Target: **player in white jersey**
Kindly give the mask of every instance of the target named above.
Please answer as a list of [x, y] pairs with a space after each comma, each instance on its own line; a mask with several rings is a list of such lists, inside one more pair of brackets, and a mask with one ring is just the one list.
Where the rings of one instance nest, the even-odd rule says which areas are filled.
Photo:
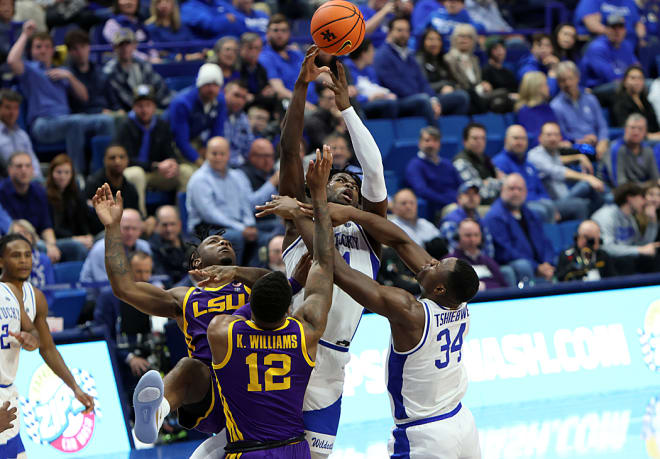
[[[16, 413], [18, 406], [18, 393], [13, 383], [17, 374], [20, 351], [21, 347], [31, 351], [39, 347], [39, 336], [23, 307], [20, 289], [12, 284], [0, 282], [0, 403], [3, 403], [3, 411], [7, 413]], [[25, 458], [25, 450], [19, 435], [19, 420], [14, 416], [8, 416], [5, 425], [0, 425], [0, 458]], [[0, 255], [6, 251], [10, 236], [5, 236], [0, 241]]]
[[39, 289], [35, 288], [27, 281], [32, 269], [32, 246], [22, 235], [15, 234], [3, 237], [4, 245], [0, 245], [0, 263], [2, 267], [2, 274], [0, 281], [15, 288], [19, 291], [24, 311], [28, 317], [32, 321], [40, 339], [39, 351], [45, 362], [50, 368], [73, 392], [76, 398], [85, 408], [85, 412], [91, 411], [94, 407], [94, 399], [79, 387], [56, 347], [53, 341], [46, 319], [48, 312], [48, 306], [44, 294]]
[[[380, 285], [370, 277], [348, 266], [337, 253], [335, 265], [335, 283], [366, 308], [389, 319], [391, 330], [391, 342], [387, 365], [387, 384], [395, 425], [389, 447], [391, 458], [480, 458], [479, 435], [471, 412], [460, 403], [467, 389], [467, 375], [461, 359], [461, 348], [469, 328], [469, 314], [466, 302], [478, 292], [479, 280], [474, 270], [467, 262], [454, 258], [435, 260], [422, 248], [416, 244], [396, 225], [383, 218], [346, 206], [330, 205], [333, 226], [349, 220], [360, 224], [378, 237], [380, 242], [394, 248], [401, 258], [416, 275], [422, 289], [422, 297], [417, 299], [403, 289]], [[280, 198], [268, 205], [269, 210], [285, 218], [292, 218], [307, 244], [313, 233], [313, 223], [304, 214], [305, 210], [291, 198]]]
[[[381, 157], [376, 143], [351, 106], [348, 94], [348, 84], [341, 64], [337, 64], [337, 76], [333, 75], [328, 67], [315, 67], [314, 60], [320, 51], [313, 45], [306, 54], [285, 119], [280, 140], [280, 194], [292, 197], [302, 201], [306, 199], [304, 177], [299, 145], [302, 137], [305, 101], [309, 83], [315, 80], [323, 74], [332, 78], [332, 83], [325, 83], [335, 93], [335, 102], [346, 124], [363, 176], [361, 183], [359, 177], [349, 172], [334, 170], [330, 177], [327, 190], [328, 201], [348, 206], [359, 206], [366, 211], [382, 216], [387, 214], [387, 194]], [[344, 377], [344, 368], [349, 359], [348, 349], [362, 314], [364, 308], [335, 286], [332, 307], [325, 332], [321, 340], [316, 360], [316, 366], [309, 383], [304, 402], [304, 418], [307, 437], [313, 457], [323, 457], [331, 453], [338, 426]], [[357, 225], [350, 222], [335, 229], [335, 242], [351, 266], [374, 279], [379, 268], [380, 245]], [[300, 241], [295, 226], [288, 223], [283, 244], [283, 255], [289, 277], [300, 258], [308, 249]], [[303, 295], [299, 295], [294, 301], [294, 308], [300, 304]]]

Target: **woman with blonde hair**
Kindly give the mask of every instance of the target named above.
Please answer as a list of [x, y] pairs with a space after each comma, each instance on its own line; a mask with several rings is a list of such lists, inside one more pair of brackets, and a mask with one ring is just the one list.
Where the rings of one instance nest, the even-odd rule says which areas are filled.
[[532, 148], [538, 144], [538, 138], [542, 126], [548, 122], [557, 122], [557, 119], [549, 104], [550, 92], [546, 76], [543, 72], [537, 71], [534, 71], [525, 73], [519, 87], [519, 99], [514, 109], [518, 112], [518, 121], [526, 130], [530, 139], [529, 147]]
[[179, 42], [194, 41], [195, 37], [187, 26], [181, 22], [180, 15], [180, 9], [177, 0], [152, 0], [150, 4], [150, 16], [145, 22], [146, 28], [152, 41], [156, 43]]

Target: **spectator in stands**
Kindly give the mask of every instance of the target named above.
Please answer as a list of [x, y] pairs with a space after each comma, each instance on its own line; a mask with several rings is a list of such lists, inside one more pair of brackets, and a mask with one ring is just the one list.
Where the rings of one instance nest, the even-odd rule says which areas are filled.
[[[33, 286], [42, 290], [49, 285], [55, 284], [55, 276], [52, 262], [46, 254], [38, 249], [40, 241], [33, 225], [28, 221], [24, 219], [20, 219], [12, 222], [6, 234], [19, 234], [23, 236], [30, 242], [32, 250], [32, 269], [28, 280]], [[52, 304], [53, 294], [45, 290], [44, 293], [49, 304]]]
[[[602, 247], [613, 259], [617, 272], [622, 275], [653, 271], [657, 271], [658, 262], [657, 250], [660, 246], [660, 242], [654, 242], [658, 231], [658, 225], [655, 209], [645, 207], [644, 190], [639, 184], [630, 182], [618, 186], [614, 191], [614, 204], [607, 205], [595, 212], [592, 218], [600, 226], [603, 240]], [[641, 233], [634, 215], [646, 212], [648, 222], [645, 232]]]
[[316, 90], [318, 94], [318, 109], [305, 116], [305, 134], [309, 141], [309, 150], [314, 152], [317, 148], [322, 148], [325, 138], [334, 133], [344, 134], [347, 131], [341, 113], [337, 108], [335, 102], [335, 93], [329, 88], [322, 85], [316, 85]]
[[[87, 172], [87, 163], [84, 149], [86, 137], [94, 135], [112, 135], [114, 131], [114, 122], [111, 117], [101, 114], [71, 114], [68, 95], [84, 101], [89, 99], [86, 87], [67, 69], [52, 67], [54, 52], [53, 41], [49, 34], [45, 33], [34, 34], [36, 25], [32, 20], [23, 24], [23, 31], [8, 55], [7, 61], [13, 73], [18, 76], [22, 92], [27, 95], [27, 123], [30, 127], [31, 134], [42, 142], [51, 143], [65, 141], [67, 153], [73, 160], [77, 170], [81, 173]], [[31, 55], [33, 60], [23, 60], [23, 52], [31, 36]]]
[[[106, 288], [101, 292], [96, 301], [93, 320], [95, 325], [105, 325], [109, 333], [108, 343], [110, 348], [115, 351], [124, 388], [129, 394], [134, 390], [140, 377], [155, 365], [158, 370], [158, 359], [156, 349], [156, 342], [150, 316], [119, 300], [113, 293], [111, 289]], [[135, 282], [150, 282], [154, 263], [151, 256], [147, 253], [137, 250], [129, 258], [130, 269]]]
[[17, 125], [22, 97], [17, 93], [8, 89], [0, 90], [0, 158], [2, 170], [5, 171], [10, 157], [17, 152], [25, 152], [31, 156], [34, 173], [34, 177], [40, 180], [43, 179], [39, 162], [33, 150], [31, 141], [27, 133]]
[[[89, 206], [97, 189], [105, 183], [108, 183], [114, 196], [119, 191], [121, 191], [124, 208], [139, 209], [139, 198], [135, 186], [125, 179], [123, 173], [129, 165], [129, 158], [126, 150], [121, 144], [113, 143], [106, 148], [104, 155], [104, 167], [100, 169], [88, 177], [85, 186], [85, 196]], [[103, 227], [95, 214], [91, 217], [92, 233], [95, 234], [103, 230]]]
[[552, 100], [550, 105], [556, 116], [564, 138], [574, 143], [591, 145], [595, 147], [597, 158], [601, 160], [609, 145], [608, 128], [601, 108], [595, 96], [584, 92], [579, 86], [580, 74], [575, 64], [570, 61], [565, 61], [558, 64], [557, 69], [557, 78], [561, 92]]
[[255, 137], [251, 129], [247, 114], [244, 110], [246, 104], [248, 93], [247, 88], [243, 82], [239, 80], [235, 80], [225, 85], [224, 92], [227, 111], [227, 119], [224, 125], [224, 136], [230, 143], [231, 158], [230, 159], [230, 167], [236, 167], [242, 165], [246, 160], [249, 151]]
[[457, 247], [447, 256], [454, 257], [468, 261], [474, 268], [479, 278], [479, 291], [490, 289], [507, 287], [509, 285], [496, 262], [482, 251], [482, 240], [481, 225], [477, 222], [467, 217], [458, 224], [457, 233]]
[[235, 37], [227, 36], [219, 39], [215, 44], [213, 48], [214, 62], [218, 64], [222, 72], [224, 84], [226, 85], [230, 82], [236, 80], [241, 76], [238, 67], [239, 41]]
[[135, 36], [131, 30], [125, 28], [118, 31], [113, 41], [115, 57], [106, 63], [103, 68], [103, 72], [106, 78], [106, 95], [108, 99], [109, 109], [129, 112], [132, 107], [134, 94], [140, 85], [147, 85], [153, 87], [158, 107], [162, 109], [166, 108], [172, 99], [173, 93], [167, 86], [161, 75], [156, 72], [148, 62], [134, 57], [133, 52], [136, 48]]
[[633, 45], [625, 40], [626, 31], [624, 17], [616, 15], [611, 15], [607, 18], [606, 35], [595, 38], [587, 47], [581, 62], [581, 66], [583, 77], [583, 83], [586, 87], [591, 88], [603, 106], [612, 106], [615, 91], [627, 68], [639, 62], [635, 54]]
[[409, 162], [406, 168], [406, 180], [409, 187], [414, 191], [416, 195], [424, 199], [428, 202], [429, 217], [435, 218], [435, 213], [441, 211], [443, 207], [455, 202], [457, 191], [462, 181], [457, 170], [449, 161], [439, 156], [441, 144], [441, 133], [436, 127], [428, 126], [420, 131], [418, 155]]
[[[136, 43], [146, 43], [150, 39], [147, 29], [138, 16], [139, 0], [114, 0], [113, 11], [113, 16], [108, 19], [103, 26], [102, 35], [105, 42], [114, 44], [117, 34], [123, 29], [129, 29], [132, 33]], [[147, 53], [139, 52], [135, 46], [131, 51], [138, 59], [148, 60], [151, 58], [154, 63], [158, 61], [158, 54], [156, 50], [152, 50]]]
[[[646, 203], [644, 213], [638, 214], [637, 213], [636, 218], [641, 233], [646, 231], [649, 220], [647, 216], [647, 212], [650, 213], [652, 209], [656, 214], [656, 218], [660, 216], [660, 185], [655, 183], [646, 186], [644, 195]], [[656, 241], [660, 241], [660, 228], [655, 239]]]
[[[275, 151], [272, 143], [265, 139], [255, 139], [252, 144], [248, 156], [248, 160], [240, 169], [244, 174], [249, 186], [250, 193], [249, 200], [252, 207], [260, 205], [269, 200], [272, 194], [277, 194], [277, 188], [279, 184], [279, 170], [275, 170]], [[283, 233], [284, 228], [278, 217], [274, 215], [270, 215], [256, 219], [256, 227], [259, 232], [265, 234], [278, 234]]]
[[555, 54], [559, 59], [561, 61], [568, 60], [572, 61], [577, 65], [581, 58], [580, 47], [577, 38], [577, 31], [574, 25], [567, 23], [561, 23], [555, 27], [552, 37], [552, 42]]
[[[343, 169], [348, 167], [359, 166], [356, 162], [353, 151], [346, 136], [338, 132], [334, 132], [329, 135], [323, 140], [323, 144], [329, 146], [333, 154], [333, 168], [338, 169]], [[311, 155], [316, 153], [310, 153], [310, 158], [304, 158], [306, 168], [309, 164], [309, 160], [313, 159]]]
[[482, 244], [481, 248], [486, 255], [492, 258], [495, 252], [492, 236], [487, 228], [482, 221], [479, 212], [479, 207], [481, 203], [481, 197], [479, 193], [479, 184], [475, 181], [468, 181], [462, 183], [458, 191], [457, 204], [459, 205], [445, 216], [440, 226], [440, 231], [443, 237], [447, 242], [450, 251], [454, 251], [457, 249], [458, 237], [458, 226], [460, 222], [467, 218], [477, 222], [481, 226]]
[[477, 36], [474, 27], [468, 24], [459, 24], [454, 27], [451, 37], [451, 48], [444, 58], [451, 74], [458, 86], [469, 93], [472, 113], [481, 113], [489, 110], [500, 112], [510, 111], [511, 105], [506, 90], [500, 90], [494, 91], [490, 83], [482, 80], [481, 71], [479, 60], [474, 54]]
[[[530, 147], [536, 146], [541, 131], [541, 127], [548, 122], [557, 122], [557, 118], [549, 103], [550, 95], [546, 76], [543, 72], [531, 71], [524, 75], [520, 84], [519, 97], [515, 107], [518, 113], [518, 118], [519, 122], [526, 130], [530, 138]], [[570, 146], [570, 142], [566, 142], [568, 143], [561, 146]]]
[[[121, 241], [126, 251], [129, 256], [135, 252], [140, 251], [151, 255], [151, 249], [148, 242], [140, 238], [143, 228], [143, 221], [138, 211], [134, 209], [125, 208], [123, 212], [120, 224], [121, 236]], [[105, 267], [105, 239], [102, 238], [95, 242], [92, 248], [89, 252], [84, 262], [80, 275], [80, 282], [107, 282], [107, 275]]]
[[505, 66], [505, 62], [507, 55], [507, 51], [504, 40], [496, 36], [490, 37], [486, 40], [485, 49], [488, 60], [487, 64], [482, 70], [482, 79], [490, 84], [494, 90], [505, 89], [508, 93], [510, 99], [515, 99], [518, 92], [518, 82], [514, 73]]
[[512, 28], [504, 19], [495, 0], [465, 0], [465, 8], [470, 18], [475, 22], [482, 25], [486, 32], [511, 32]]
[[254, 0], [232, 0], [232, 5], [236, 11], [235, 14], [237, 21], [243, 28], [237, 36], [238, 37], [247, 32], [259, 34], [263, 38], [266, 33], [269, 20], [269, 15], [261, 9], [253, 8]]
[[212, 0], [189, 0], [183, 3], [181, 10], [182, 22], [190, 27], [196, 36], [201, 39], [216, 39], [227, 35], [239, 37], [246, 32], [254, 32], [263, 36], [268, 23], [268, 15], [253, 8], [253, 0], [218, 1]]
[[627, 69], [618, 88], [612, 111], [612, 124], [616, 126], [623, 126], [631, 113], [640, 113], [647, 121], [648, 138], [652, 140], [660, 140], [660, 126], [655, 109], [648, 100], [643, 69], [639, 66], [635, 65]]
[[65, 239], [58, 247], [54, 231], [45, 190], [41, 184], [33, 181], [33, 169], [32, 160], [29, 154], [21, 152], [16, 152], [8, 160], [8, 178], [3, 179], [0, 183], [0, 204], [13, 220], [26, 219], [34, 226], [45, 242], [46, 252], [53, 263], [58, 262], [62, 256], [62, 251], [67, 251], [64, 255], [69, 260], [76, 260], [76, 248]]
[[485, 27], [472, 19], [465, 8], [464, 0], [443, 0], [442, 3], [443, 8], [438, 9], [433, 12], [427, 17], [427, 21], [422, 29], [429, 27], [433, 28], [441, 34], [444, 38], [444, 45], [447, 50], [450, 47], [449, 38], [454, 32], [455, 27], [459, 25], [470, 25], [474, 27], [475, 33], [484, 34], [486, 31]]
[[614, 264], [608, 254], [601, 247], [602, 240], [599, 226], [594, 220], [585, 220], [579, 226], [575, 238], [574, 245], [560, 254], [556, 272], [556, 276], [559, 281], [592, 281], [599, 280], [616, 275]]
[[627, 38], [634, 47], [638, 40], [644, 40], [646, 36], [646, 29], [639, 16], [639, 10], [634, 0], [580, 0], [577, 5], [574, 11], [574, 21], [579, 35], [585, 35], [589, 34], [598, 35], [603, 35], [607, 34], [606, 25], [609, 16], [614, 15], [624, 16], [625, 26], [627, 34]]
[[108, 103], [105, 94], [105, 77], [99, 64], [90, 61], [90, 42], [89, 35], [85, 31], [78, 29], [72, 29], [65, 35], [65, 44], [67, 49], [68, 61], [68, 68], [72, 73], [86, 88], [89, 97], [87, 101], [83, 102], [75, 98], [70, 98], [70, 102], [71, 108], [74, 113], [100, 113], [107, 111]]
[[[420, 38], [418, 44], [418, 50], [416, 54], [416, 59], [431, 87], [438, 94], [446, 94], [453, 93], [457, 88], [457, 84], [452, 75], [445, 60], [442, 45], [442, 37], [435, 29], [426, 29]], [[465, 111], [460, 114], [467, 114], [468, 96], [466, 93]]]
[[531, 54], [520, 61], [518, 69], [518, 80], [521, 81], [524, 75], [529, 72], [536, 71], [544, 73], [547, 77], [547, 83], [549, 88], [550, 96], [553, 97], [558, 93], [557, 74], [557, 65], [559, 61], [558, 57], [553, 54], [553, 46], [551, 38], [548, 34], [542, 33], [535, 33], [532, 37], [532, 41]]
[[[590, 213], [600, 207], [604, 203], [602, 194], [605, 190], [604, 183], [593, 175], [594, 169], [590, 159], [582, 153], [566, 154], [562, 155], [560, 151], [561, 141], [561, 132], [557, 123], [553, 122], [547, 122], [542, 126], [539, 141], [540, 145], [530, 150], [527, 156], [529, 162], [535, 166], [544, 185], [546, 190], [553, 200], [558, 201], [575, 197], [588, 199], [590, 204]], [[579, 165], [581, 172], [569, 167], [570, 164]]]
[[69, 240], [70, 250], [74, 253], [73, 260], [83, 261], [94, 241], [90, 225], [90, 213], [88, 207], [75, 179], [75, 170], [71, 160], [66, 154], [60, 154], [51, 160], [46, 185], [46, 190], [49, 212], [53, 219], [53, 230], [58, 241]]
[[239, 55], [239, 66], [240, 78], [247, 86], [250, 95], [249, 101], [258, 96], [266, 98], [272, 98], [275, 94], [273, 89], [269, 84], [267, 69], [258, 61], [263, 48], [263, 40], [258, 34], [252, 33], [246, 33], [241, 36]]
[[612, 186], [619, 186], [629, 182], [641, 183], [659, 183], [660, 176], [653, 149], [644, 143], [646, 134], [646, 119], [638, 113], [633, 113], [626, 120], [623, 139], [615, 141], [603, 160]]
[[396, 15], [410, 15], [413, 8], [412, 2], [401, 0], [369, 0], [365, 3], [362, 3], [359, 7], [365, 21], [365, 37], [369, 38], [373, 43], [375, 47], [380, 47], [384, 42], [387, 36], [387, 23]]
[[145, 22], [145, 27], [151, 41], [155, 43], [186, 42], [195, 40], [195, 38], [192, 32], [186, 24], [182, 24], [179, 5], [177, 0], [155, 0], [150, 2], [150, 16]]
[[[276, 14], [271, 17], [269, 21], [266, 35], [267, 43], [259, 56], [259, 61], [267, 71], [270, 86], [271, 86], [279, 99], [291, 99], [293, 88], [302, 64], [304, 56], [300, 51], [289, 46], [291, 34], [289, 22], [286, 17], [281, 14]], [[314, 91], [314, 85], [310, 84], [311, 91]], [[308, 101], [312, 93], [308, 90]], [[315, 100], [313, 96], [311, 100]]]
[[[544, 235], [542, 223], [536, 215], [525, 203], [527, 193], [525, 181], [520, 174], [514, 173], [504, 179], [501, 196], [492, 206], [484, 218], [484, 223], [489, 229], [493, 237], [495, 246], [495, 259], [501, 266], [508, 265], [513, 270], [514, 278], [507, 279], [509, 285], [523, 285], [535, 279], [552, 280], [555, 269], [552, 263], [553, 254], [551, 244]], [[503, 271], [504, 276], [508, 276], [507, 272]]]
[[256, 105], [251, 105], [247, 112], [247, 114], [251, 130], [255, 137], [256, 138], [263, 138], [269, 135], [270, 133], [269, 125], [271, 120], [270, 113], [265, 107], [255, 104]]
[[285, 273], [286, 271], [286, 267], [282, 255], [282, 247], [284, 236], [282, 235], [276, 235], [272, 237], [267, 246], [267, 260], [266, 267], [272, 271], [279, 271]]
[[182, 237], [182, 224], [179, 213], [176, 207], [169, 205], [163, 205], [156, 210], [156, 223], [155, 230], [149, 241], [153, 256], [154, 266], [154, 272], [168, 275], [172, 284], [176, 283], [187, 277], [188, 271], [188, 251]]
[[196, 80], [196, 87], [180, 92], [173, 100], [169, 108], [169, 118], [176, 145], [187, 160], [200, 166], [203, 162], [206, 143], [211, 137], [219, 136], [224, 134], [224, 126], [227, 116], [224, 96], [221, 92], [223, 79], [221, 71], [217, 64], [207, 63], [200, 67]]
[[14, 0], [2, 0], [0, 3], [0, 61], [5, 61], [8, 53], [12, 45], [20, 33], [21, 27], [20, 23], [13, 21], [14, 13], [15, 13]]
[[479, 123], [471, 122], [463, 129], [462, 136], [464, 149], [455, 156], [452, 163], [459, 173], [461, 179], [465, 182], [469, 181], [476, 182], [479, 186], [482, 204], [487, 205], [491, 204], [498, 196], [501, 188], [501, 180], [505, 175], [498, 173], [490, 158], [485, 154], [486, 142], [486, 127]]
[[134, 97], [133, 108], [119, 126], [115, 142], [123, 146], [129, 156], [129, 165], [123, 172], [124, 178], [134, 186], [138, 194], [140, 210], [143, 215], [147, 215], [146, 202], [146, 192], [147, 188], [163, 191], [185, 191], [187, 182], [194, 171], [190, 164], [178, 164], [174, 147], [173, 139], [169, 124], [156, 115], [156, 102], [153, 89], [145, 85], [141, 85], [137, 89]]
[[414, 242], [423, 247], [425, 243], [441, 236], [439, 229], [432, 223], [425, 219], [418, 216], [417, 198], [412, 190], [407, 187], [398, 191], [393, 198], [393, 206], [392, 211], [394, 216], [389, 219], [406, 232], [406, 233]]
[[[437, 96], [422, 73], [411, 50], [407, 47], [410, 36], [410, 21], [404, 17], [398, 17], [390, 21], [388, 36], [386, 42], [377, 50], [374, 60], [374, 66], [379, 83], [389, 89], [401, 100], [399, 108], [399, 116], [405, 116], [416, 115], [425, 117], [429, 125], [433, 125], [442, 112], [443, 108]], [[451, 107], [445, 107], [448, 111]], [[455, 111], [455, 107], [451, 111]]]
[[188, 213], [188, 226], [189, 232], [195, 232], [197, 226], [201, 224], [217, 225], [225, 230], [223, 237], [231, 242], [236, 254], [237, 263], [241, 264], [247, 243], [256, 242], [259, 236], [254, 215], [254, 207], [251, 205], [249, 183], [241, 171], [228, 168], [230, 154], [228, 141], [221, 137], [213, 137], [208, 143], [205, 162], [193, 175], [189, 181], [186, 199], [186, 205]]
[[420, 0], [415, 2], [411, 18], [411, 25], [414, 35], [417, 36], [421, 35], [426, 28], [427, 30], [428, 21], [429, 17], [436, 11], [444, 8], [442, 0]]

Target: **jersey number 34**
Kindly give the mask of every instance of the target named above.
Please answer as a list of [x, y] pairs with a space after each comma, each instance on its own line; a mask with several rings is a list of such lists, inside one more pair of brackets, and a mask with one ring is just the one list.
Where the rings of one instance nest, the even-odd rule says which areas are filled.
[[442, 354], [440, 359], [435, 360], [435, 365], [439, 370], [447, 367], [450, 361], [450, 353], [458, 352], [457, 362], [461, 362], [461, 350], [463, 343], [463, 336], [466, 326], [464, 322], [460, 327], [452, 342], [449, 329], [443, 329], [437, 336], [437, 341], [442, 342], [440, 349], [444, 354]]

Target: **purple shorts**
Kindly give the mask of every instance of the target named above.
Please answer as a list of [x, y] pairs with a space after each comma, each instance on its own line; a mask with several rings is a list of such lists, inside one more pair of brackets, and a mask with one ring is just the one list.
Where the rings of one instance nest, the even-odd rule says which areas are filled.
[[194, 429], [204, 433], [213, 434], [218, 433], [224, 429], [226, 424], [223, 410], [220, 404], [220, 399], [214, 373], [211, 369], [210, 375], [209, 390], [203, 400], [194, 404], [182, 405], [177, 411], [179, 424], [186, 429]]
[[224, 459], [236, 459], [240, 457], [240, 459], [311, 459], [311, 455], [309, 446], [306, 440], [300, 442], [270, 449], [257, 451], [238, 453], [227, 453]]

